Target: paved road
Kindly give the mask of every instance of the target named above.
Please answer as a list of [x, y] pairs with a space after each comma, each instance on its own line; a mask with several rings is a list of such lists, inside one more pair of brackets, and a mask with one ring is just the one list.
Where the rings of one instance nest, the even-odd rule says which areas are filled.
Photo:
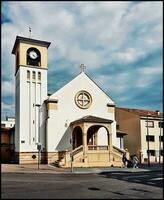
[[147, 171], [143, 172], [132, 173], [122, 172], [110, 172], [112, 173], [105, 172], [99, 173], [105, 176], [103, 177], [118, 179], [118, 180], [122, 180], [133, 183], [138, 183], [160, 187], [162, 188], [163, 186], [163, 172], [161, 171]]
[[103, 172], [98, 174], [59, 174], [21, 173], [2, 173], [1, 189], [1, 197], [7, 199], [59, 199], [123, 199], [163, 199], [163, 183], [161, 178], [163, 177], [162, 172], [139, 172], [135, 173]]

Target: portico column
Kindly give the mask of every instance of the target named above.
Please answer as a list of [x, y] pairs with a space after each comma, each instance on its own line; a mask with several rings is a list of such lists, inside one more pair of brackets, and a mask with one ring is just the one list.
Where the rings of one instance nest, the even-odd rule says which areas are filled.
[[108, 141], [109, 155], [109, 162], [112, 163], [113, 163], [113, 151], [112, 138], [112, 131], [111, 124], [108, 128]]
[[87, 149], [88, 151], [87, 142], [87, 132], [84, 127], [83, 129], [82, 135], [83, 139], [83, 157], [85, 164], [87, 161]]

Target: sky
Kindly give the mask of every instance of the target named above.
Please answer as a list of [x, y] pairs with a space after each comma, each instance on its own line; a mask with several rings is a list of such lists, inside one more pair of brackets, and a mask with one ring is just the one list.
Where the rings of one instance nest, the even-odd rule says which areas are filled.
[[15, 116], [15, 77], [14, 73], [15, 67], [15, 57], [11, 52], [17, 35], [24, 37], [29, 37], [29, 26], [32, 29], [31, 38], [51, 42], [48, 52], [48, 92], [53, 93], [77, 76], [80, 72], [79, 64], [84, 64], [86, 67], [85, 73], [92, 79], [114, 100], [117, 107], [133, 108], [163, 111], [163, 83], [163, 59], [162, 55], [163, 49], [163, 5], [162, 1], [84, 1], [2, 1], [1, 10], [1, 119], [5, 119], [8, 116]]

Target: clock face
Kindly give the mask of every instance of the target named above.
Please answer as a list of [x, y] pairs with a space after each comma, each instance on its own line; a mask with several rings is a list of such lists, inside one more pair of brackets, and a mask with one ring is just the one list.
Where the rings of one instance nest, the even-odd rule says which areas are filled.
[[29, 55], [31, 59], [36, 59], [37, 57], [37, 53], [33, 50], [31, 51], [30, 51]]

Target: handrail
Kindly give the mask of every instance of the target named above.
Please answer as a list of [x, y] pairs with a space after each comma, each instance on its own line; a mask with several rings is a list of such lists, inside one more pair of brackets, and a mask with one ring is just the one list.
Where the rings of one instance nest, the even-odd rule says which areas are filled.
[[108, 150], [108, 146], [106, 145], [88, 145], [88, 150]]
[[121, 149], [117, 148], [119, 147], [113, 146], [113, 148], [119, 152], [123, 153], [127, 152], [125, 150]]
[[83, 145], [82, 145], [78, 147], [71, 152], [71, 156], [73, 156], [78, 153], [82, 151], [83, 149]]

